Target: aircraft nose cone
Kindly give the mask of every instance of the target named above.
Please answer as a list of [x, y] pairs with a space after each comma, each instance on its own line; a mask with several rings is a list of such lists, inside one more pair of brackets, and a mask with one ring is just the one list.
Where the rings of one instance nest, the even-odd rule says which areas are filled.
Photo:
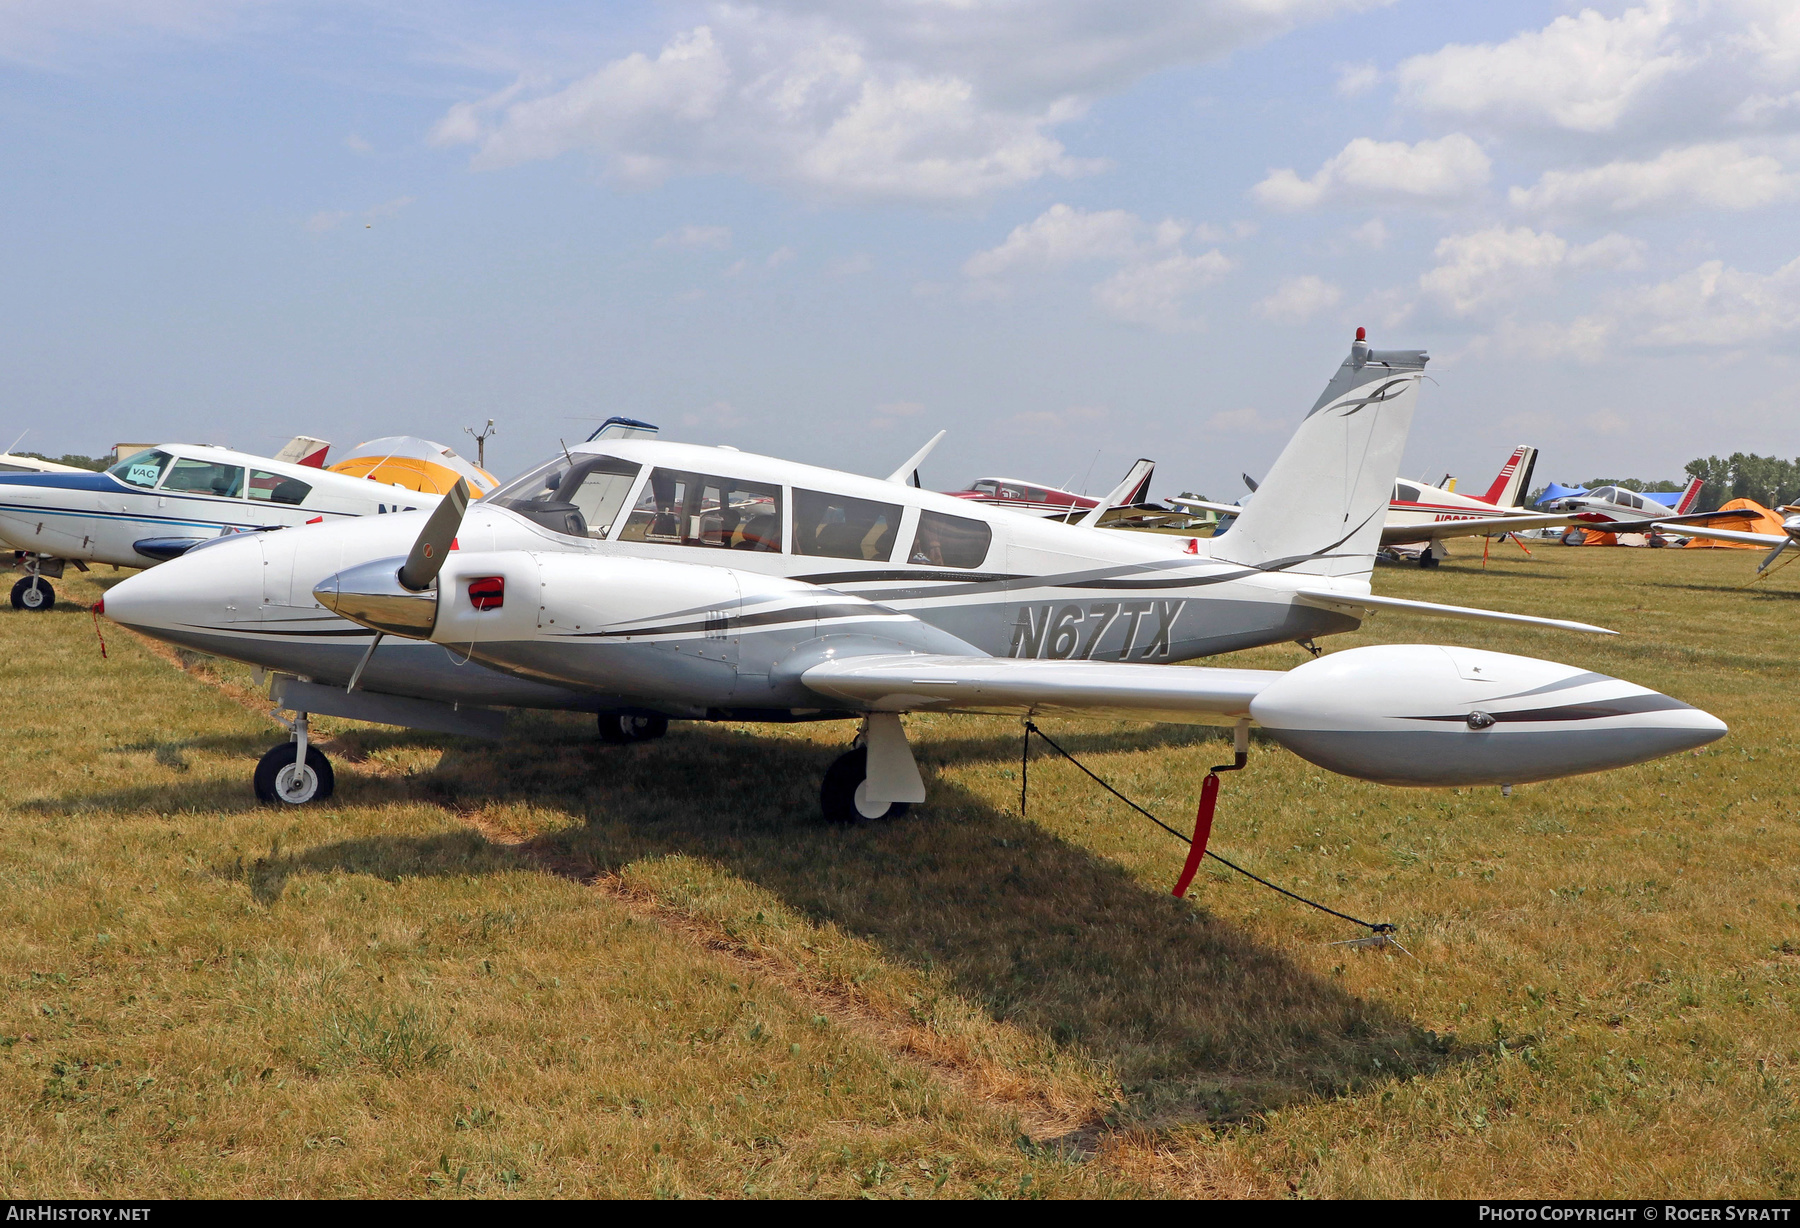
[[435, 585], [421, 591], [410, 590], [400, 583], [398, 573], [405, 560], [402, 556], [363, 564], [329, 576], [313, 588], [313, 596], [321, 605], [342, 617], [378, 631], [414, 638], [429, 639], [436, 622], [438, 593]]

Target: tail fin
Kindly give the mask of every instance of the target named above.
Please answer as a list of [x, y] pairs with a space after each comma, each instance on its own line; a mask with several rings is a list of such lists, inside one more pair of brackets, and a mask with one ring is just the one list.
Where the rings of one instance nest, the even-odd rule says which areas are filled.
[[1146, 458], [1139, 458], [1128, 472], [1125, 478], [1105, 497], [1078, 520], [1077, 524], [1090, 526], [1098, 524], [1103, 515], [1114, 508], [1131, 505], [1140, 501], [1147, 489], [1154, 471], [1154, 462]]
[[1369, 575], [1415, 408], [1417, 391], [1428, 356], [1422, 351], [1377, 351], [1369, 348], [1360, 329], [1356, 343], [1231, 529], [1213, 547], [1214, 557], [1244, 564], [1324, 576]]
[[1483, 502], [1505, 507], [1517, 506], [1520, 496], [1530, 490], [1529, 484], [1537, 456], [1537, 449], [1528, 445], [1522, 445], [1517, 448], [1485, 494], [1478, 496]]
[[302, 435], [293, 438], [276, 453], [272, 459], [283, 462], [318, 468], [322, 468], [330, 446], [328, 441]]
[[1704, 484], [1704, 479], [1695, 476], [1690, 481], [1676, 507], [1675, 512], [1679, 515], [1689, 513], [1697, 502], [1699, 494]]

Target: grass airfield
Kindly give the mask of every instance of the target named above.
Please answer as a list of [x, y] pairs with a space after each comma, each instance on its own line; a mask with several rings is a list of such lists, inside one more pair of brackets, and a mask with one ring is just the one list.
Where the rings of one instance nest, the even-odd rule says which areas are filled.
[[[1018, 723], [990, 717], [910, 718], [932, 800], [898, 823], [828, 830], [815, 815], [817, 782], [852, 726], [677, 726], [660, 743], [607, 748], [580, 716], [528, 713], [495, 745], [318, 718], [338, 773], [335, 799], [299, 813], [256, 806], [249, 772], [281, 734], [240, 666], [176, 655], [106, 624], [106, 661], [85, 608], [114, 578], [70, 578], [52, 614], [0, 613], [10, 767], [0, 790], [0, 1176], [3, 1196], [1676, 1196], [1800, 1196], [1800, 933], [1793, 713], [1800, 569], [1745, 588], [1759, 555], [1737, 551], [1495, 547], [1488, 565], [1466, 544], [1438, 571], [1382, 567], [1378, 593], [1584, 619], [1625, 632], [1618, 639], [1381, 616], [1325, 650], [1382, 642], [1458, 643], [1551, 658], [1626, 677], [1711, 710], [1733, 726], [1713, 747], [1624, 771], [1519, 788], [1404, 792], [1338, 778], [1258, 740], [1246, 772], [1226, 777], [1212, 845], [1257, 872], [1351, 914], [1396, 923], [1412, 956], [1328, 945], [1360, 932], [1207, 864], [1184, 903], [1168, 896], [1185, 849], [1050, 757], [1034, 758], [1029, 822], [1018, 817]], [[1216, 730], [1055, 720], [1044, 728], [1115, 785], [1180, 827], [1223, 748]], [[1212, 662], [1282, 669], [1306, 659], [1290, 644]]]

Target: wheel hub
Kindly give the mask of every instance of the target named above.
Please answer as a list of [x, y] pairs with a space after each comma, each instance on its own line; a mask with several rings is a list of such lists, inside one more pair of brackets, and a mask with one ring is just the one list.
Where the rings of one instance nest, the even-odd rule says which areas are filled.
[[310, 801], [318, 790], [318, 776], [309, 765], [289, 764], [277, 774], [275, 782], [276, 793], [284, 803], [299, 805]]

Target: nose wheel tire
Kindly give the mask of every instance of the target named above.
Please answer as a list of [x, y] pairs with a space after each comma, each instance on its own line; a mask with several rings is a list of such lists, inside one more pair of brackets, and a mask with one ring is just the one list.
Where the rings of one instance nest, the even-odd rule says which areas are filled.
[[611, 744], [622, 744], [653, 740], [666, 734], [668, 727], [668, 719], [658, 716], [643, 716], [603, 713], [598, 716], [598, 733], [602, 741]]
[[826, 772], [821, 788], [821, 807], [826, 821], [841, 824], [865, 823], [897, 819], [906, 814], [911, 806], [903, 802], [883, 803], [867, 797], [867, 749], [858, 747], [839, 757]]
[[297, 763], [296, 747], [292, 741], [276, 745], [260, 759], [254, 775], [254, 789], [259, 802], [297, 806], [325, 800], [332, 796], [335, 784], [333, 770], [327, 757], [309, 744], [303, 765]]
[[11, 591], [11, 604], [14, 609], [30, 611], [48, 611], [55, 605], [55, 594], [51, 584], [37, 576], [26, 576], [15, 584]]

